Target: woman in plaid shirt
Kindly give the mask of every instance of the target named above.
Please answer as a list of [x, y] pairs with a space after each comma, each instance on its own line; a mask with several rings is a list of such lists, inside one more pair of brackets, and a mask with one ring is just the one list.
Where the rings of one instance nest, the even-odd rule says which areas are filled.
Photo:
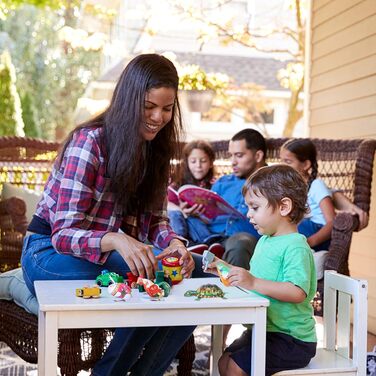
[[[154, 54], [146, 54], [135, 57], [124, 70], [117, 84], [109, 107], [93, 119], [77, 127], [68, 137], [56, 161], [28, 230], [30, 235], [25, 238], [22, 260], [23, 271], [26, 283], [31, 292], [35, 294], [33, 284], [35, 280], [95, 279], [104, 268], [122, 275], [129, 271], [139, 276], [153, 278], [158, 260], [170, 254], [179, 254], [183, 268], [183, 275], [189, 278], [195, 266], [195, 262], [185, 246], [185, 240], [174, 233], [166, 220], [164, 203], [170, 168], [170, 160], [176, 157], [179, 134], [182, 129], [179, 104], [177, 96], [178, 76], [174, 66], [167, 58]], [[192, 332], [194, 327], [167, 328], [127, 328], [117, 329], [115, 336], [104, 356], [94, 367], [92, 375], [125, 375], [129, 370], [138, 375], [162, 375], [179, 349]], [[157, 257], [146, 241], [162, 251]], [[153, 351], [146, 351], [149, 343], [153, 343]]]

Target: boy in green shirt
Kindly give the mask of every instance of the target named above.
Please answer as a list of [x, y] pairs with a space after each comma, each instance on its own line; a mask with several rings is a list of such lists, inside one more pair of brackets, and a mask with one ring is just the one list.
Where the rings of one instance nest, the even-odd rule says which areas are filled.
[[[250, 177], [243, 188], [243, 193], [249, 209], [247, 215], [259, 233], [263, 235], [257, 244], [254, 254], [250, 262], [250, 271], [240, 267], [228, 265], [231, 269], [227, 278], [230, 285], [252, 290], [271, 299], [267, 314], [266, 357], [266, 376], [271, 375], [278, 371], [301, 368], [307, 365], [316, 352], [316, 341], [315, 324], [311, 302], [316, 290], [316, 274], [312, 254], [305, 237], [297, 232], [297, 225], [306, 213], [307, 187], [299, 173], [289, 166], [275, 165], [261, 168]], [[247, 329], [242, 336], [227, 348], [219, 361], [219, 368], [221, 376], [238, 376], [249, 375], [251, 370], [251, 330]], [[208, 272], [215, 272], [216, 264], [222, 260], [216, 259], [208, 267]]]

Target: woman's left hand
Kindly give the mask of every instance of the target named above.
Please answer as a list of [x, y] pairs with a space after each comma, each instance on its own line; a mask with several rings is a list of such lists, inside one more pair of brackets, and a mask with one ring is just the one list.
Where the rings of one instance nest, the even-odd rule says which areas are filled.
[[170, 256], [175, 256], [180, 258], [180, 265], [182, 265], [182, 274], [184, 278], [189, 278], [191, 275], [195, 267], [195, 263], [191, 254], [187, 249], [185, 245], [181, 241], [177, 239], [173, 239], [170, 243], [168, 247], [158, 255], [156, 257], [159, 261], [165, 257]]

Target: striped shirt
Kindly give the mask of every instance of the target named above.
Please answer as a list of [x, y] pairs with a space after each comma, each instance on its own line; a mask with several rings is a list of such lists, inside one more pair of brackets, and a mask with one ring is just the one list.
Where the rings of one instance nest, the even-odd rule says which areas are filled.
[[84, 128], [74, 133], [73, 138], [66, 149], [60, 167], [56, 162], [48, 179], [41, 199], [37, 207], [35, 215], [43, 222], [48, 223], [51, 228], [52, 244], [58, 253], [67, 254], [86, 259], [92, 262], [101, 264], [105, 262], [109, 254], [109, 252], [101, 253], [101, 239], [107, 232], [118, 232], [120, 229], [142, 242], [149, 241], [155, 246], [162, 249], [167, 247], [173, 238], [184, 240], [173, 232], [168, 222], [164, 203], [155, 211], [146, 211], [137, 217], [131, 216], [123, 216], [116, 207], [114, 196], [109, 190], [110, 178], [106, 176], [106, 161], [100, 144], [102, 128]]

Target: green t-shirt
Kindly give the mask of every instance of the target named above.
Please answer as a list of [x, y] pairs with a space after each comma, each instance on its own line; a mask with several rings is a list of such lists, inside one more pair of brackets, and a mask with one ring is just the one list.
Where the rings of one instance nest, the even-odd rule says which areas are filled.
[[267, 311], [267, 331], [284, 333], [306, 342], [316, 342], [315, 322], [313, 316], [313, 309], [311, 303], [316, 291], [317, 283], [314, 262], [311, 250], [304, 236], [297, 233], [292, 233], [287, 235], [275, 236], [273, 237], [265, 235], [260, 238], [255, 249], [254, 254], [250, 262], [250, 271], [255, 277], [278, 282], [290, 282], [304, 290], [307, 296], [305, 300], [301, 303], [294, 303], [284, 302], [267, 297], [271, 301]]

